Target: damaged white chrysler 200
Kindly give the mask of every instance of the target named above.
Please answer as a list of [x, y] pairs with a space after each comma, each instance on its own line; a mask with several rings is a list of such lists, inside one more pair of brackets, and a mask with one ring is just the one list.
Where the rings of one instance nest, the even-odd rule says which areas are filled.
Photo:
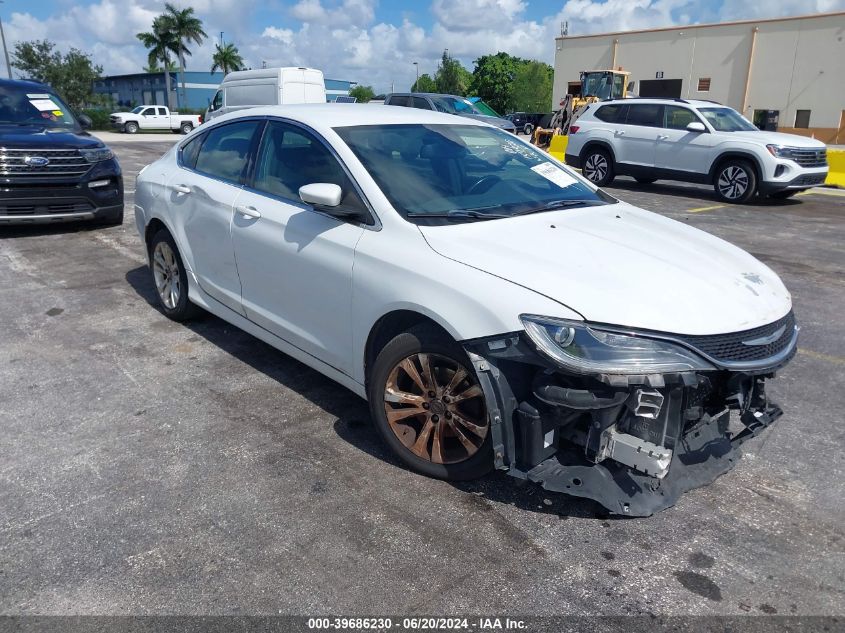
[[689, 226], [620, 202], [520, 139], [485, 124], [437, 113], [399, 107], [327, 104], [254, 109], [222, 117], [199, 129], [142, 172], [137, 181], [135, 220], [148, 251], [152, 278], [165, 315], [183, 321], [201, 307], [295, 357], [368, 399], [375, 425], [393, 451], [415, 471], [452, 480], [480, 477], [495, 467], [553, 490], [596, 500], [613, 513], [643, 517], [673, 504], [683, 492], [710, 482], [736, 464], [739, 444], [773, 424], [782, 411], [766, 399], [765, 382], [795, 354], [798, 333], [787, 289], [768, 267], [726, 242]]

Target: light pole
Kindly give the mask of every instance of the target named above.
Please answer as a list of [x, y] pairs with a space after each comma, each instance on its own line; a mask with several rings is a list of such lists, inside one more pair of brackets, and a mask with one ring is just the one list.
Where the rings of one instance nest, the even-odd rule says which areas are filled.
[[419, 64], [417, 61], [413, 61], [415, 62], [412, 62], [416, 69], [416, 81], [414, 85], [414, 89], [417, 90], [419, 89], [418, 83], [419, 81]]
[[[3, 30], [2, 23], [2, 19], [0, 19], [0, 38], [2, 42], [7, 70], [8, 75], [9, 79], [12, 79], [12, 73], [11, 68], [8, 51], [6, 45], [5, 36]], [[1, 4], [4, 0], [0, 0]]]

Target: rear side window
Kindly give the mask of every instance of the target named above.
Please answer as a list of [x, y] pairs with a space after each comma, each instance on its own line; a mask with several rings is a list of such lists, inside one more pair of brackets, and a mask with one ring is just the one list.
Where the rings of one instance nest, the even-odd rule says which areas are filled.
[[197, 156], [196, 165], [197, 170], [211, 176], [235, 183], [239, 183], [246, 168], [252, 139], [259, 125], [259, 121], [242, 121], [216, 127], [208, 132]]
[[419, 97], [412, 97], [412, 107], [416, 108], [421, 109], [431, 110], [432, 109], [426, 99]]
[[628, 112], [626, 122], [629, 125], [636, 125], [654, 127], [662, 127], [662, 122], [660, 118], [661, 108], [661, 104], [632, 104], [628, 106]]
[[388, 105], [397, 106], [409, 106], [409, 96], [397, 95], [395, 96], [391, 96], [388, 101]]
[[624, 106], [617, 104], [614, 105], [606, 105], [598, 108], [594, 115], [599, 120], [612, 123], [617, 121], [619, 115]]
[[699, 122], [697, 116], [689, 109], [677, 106], [664, 106], [664, 123], [663, 127], [671, 129], [684, 130], [690, 122]]
[[158, 108], [158, 115], [161, 116], [166, 116], [166, 113], [165, 108]]
[[182, 165], [191, 169], [195, 168], [198, 154], [205, 135], [199, 134], [184, 144], [180, 150], [180, 159]]

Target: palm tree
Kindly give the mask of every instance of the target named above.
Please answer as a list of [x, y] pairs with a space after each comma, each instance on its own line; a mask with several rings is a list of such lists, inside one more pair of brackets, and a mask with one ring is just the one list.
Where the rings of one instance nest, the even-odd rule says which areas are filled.
[[178, 56], [182, 87], [182, 101], [187, 105], [185, 81], [185, 56], [193, 55], [187, 46], [191, 42], [200, 45], [207, 36], [202, 27], [202, 22], [199, 18], [195, 17], [193, 8], [179, 9], [167, 1], [165, 5], [165, 13], [161, 16], [172, 35], [172, 45], [171, 50]]
[[[148, 50], [148, 68], [157, 68], [160, 61], [168, 71], [173, 66], [169, 56], [174, 47], [173, 34], [163, 16], [159, 16], [154, 19], [151, 32], [138, 33], [137, 37]], [[173, 108], [170, 84], [170, 72], [164, 72], [168, 108]]]
[[213, 56], [213, 63], [210, 71], [214, 73], [218, 68], [223, 70], [224, 75], [231, 71], [236, 71], [240, 70], [245, 66], [244, 61], [235, 45], [231, 43], [223, 45], [217, 44], [215, 52]]

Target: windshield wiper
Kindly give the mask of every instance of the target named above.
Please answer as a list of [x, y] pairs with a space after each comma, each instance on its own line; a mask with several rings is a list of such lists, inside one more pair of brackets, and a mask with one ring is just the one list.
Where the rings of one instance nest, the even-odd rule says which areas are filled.
[[408, 213], [406, 217], [413, 218], [441, 218], [457, 220], [476, 219], [482, 220], [487, 219], [498, 219], [511, 217], [511, 214], [491, 213], [482, 213], [479, 209], [492, 208], [497, 207], [479, 207], [468, 209], [459, 209], [447, 212], [426, 213], [412, 212]]
[[596, 200], [557, 200], [545, 204], [541, 206], [528, 209], [522, 211], [514, 212], [513, 216], [527, 215], [577, 206], [582, 205], [602, 205], [606, 203]]

